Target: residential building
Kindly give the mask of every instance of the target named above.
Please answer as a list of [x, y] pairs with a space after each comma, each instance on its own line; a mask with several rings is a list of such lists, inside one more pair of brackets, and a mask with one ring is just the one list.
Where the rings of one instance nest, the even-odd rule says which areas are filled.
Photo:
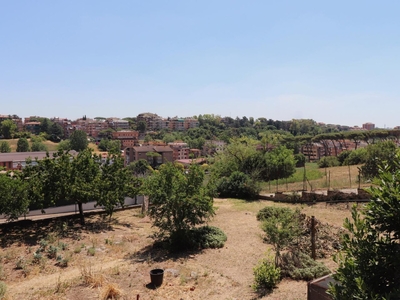
[[139, 114], [136, 118], [136, 122], [138, 123], [142, 121], [146, 123], [146, 126], [147, 130], [152, 130], [156, 129], [157, 121], [163, 118], [159, 117], [157, 114], [146, 112], [148, 113], [143, 113]]
[[197, 119], [191, 118], [185, 118], [184, 121], [184, 126], [185, 130], [187, 130], [191, 128], [195, 128], [199, 127], [199, 121]]
[[[7, 171], [8, 170], [12, 170], [21, 169], [25, 167], [26, 166], [26, 162], [27, 158], [32, 160], [32, 164], [36, 164], [36, 160], [41, 160], [48, 156], [46, 151], [41, 151], [39, 152], [18, 152], [4, 153], [0, 153], [0, 167], [5, 167]], [[56, 151], [50, 151], [49, 153], [49, 157], [52, 157], [54, 152]], [[70, 154], [75, 155], [78, 153], [76, 152], [72, 150], [73, 151], [69, 151]]]
[[130, 128], [129, 121], [117, 118], [108, 118], [107, 120], [109, 127], [115, 130], [127, 130]]
[[173, 158], [174, 162], [176, 160], [187, 159], [189, 158], [190, 150], [187, 143], [181, 142], [171, 142], [167, 144], [173, 149]]
[[140, 159], [144, 159], [148, 161], [150, 165], [154, 167], [169, 161], [172, 162], [173, 160], [173, 151], [171, 147], [167, 146], [137, 146], [125, 148], [124, 152], [125, 158], [125, 165], [129, 165], [132, 162], [140, 160]]
[[36, 121], [32, 121], [34, 122], [25, 122], [24, 126], [26, 131], [27, 131], [34, 134], [38, 135], [40, 133], [41, 127], [41, 123]]
[[117, 131], [112, 133], [113, 139], [118, 140], [121, 142], [121, 149], [126, 149], [124, 148], [138, 146], [139, 133], [138, 131], [128, 130], [123, 130], [121, 131]]
[[204, 145], [202, 149], [202, 155], [206, 156], [208, 155], [212, 155], [218, 152], [223, 151], [226, 145], [227, 144], [223, 141], [219, 140], [210, 140], [212, 141], [207, 141]]
[[367, 122], [369, 123], [364, 123], [362, 126], [363, 129], [367, 130], [371, 130], [375, 129], [375, 124], [371, 123]]

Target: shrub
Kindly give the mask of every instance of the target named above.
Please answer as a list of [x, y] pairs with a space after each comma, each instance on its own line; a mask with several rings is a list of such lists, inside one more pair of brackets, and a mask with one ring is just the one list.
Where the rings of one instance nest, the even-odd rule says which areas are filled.
[[7, 289], [7, 285], [2, 281], [0, 281], [0, 299], [3, 299], [5, 296]]
[[339, 166], [340, 164], [339, 160], [336, 157], [332, 156], [325, 156], [318, 161], [318, 165], [320, 168], [324, 168], [331, 167]]
[[314, 260], [308, 255], [304, 253], [300, 252], [288, 252], [283, 254], [281, 258], [280, 268], [282, 277], [289, 277], [296, 280], [305, 280], [307, 281], [329, 274], [330, 270], [323, 264]]
[[275, 267], [274, 263], [267, 259], [263, 259], [260, 264], [253, 269], [254, 276], [254, 280], [253, 289], [258, 292], [263, 294], [267, 292], [272, 290], [279, 282], [281, 277], [281, 273], [280, 268]]
[[41, 239], [39, 243], [39, 244], [41, 248], [41, 249], [45, 249], [47, 247], [48, 243], [48, 241], [44, 239]]
[[87, 250], [87, 254], [91, 256], [94, 256], [95, 255], [96, 249], [93, 247], [91, 247]]
[[56, 258], [58, 250], [58, 248], [52, 245], [51, 244], [47, 251], [47, 254], [49, 258]]
[[42, 254], [40, 250], [39, 252], [40, 247], [33, 255], [33, 261], [31, 262], [38, 264], [44, 259]]
[[272, 206], [267, 206], [260, 210], [257, 214], [257, 220], [265, 220], [272, 217], [278, 218], [284, 215], [291, 214], [292, 214], [295, 212], [289, 208]]
[[224, 177], [220, 179], [217, 183], [217, 191], [220, 197], [228, 197], [244, 199], [252, 199], [257, 198], [261, 189], [260, 188], [259, 184], [248, 175], [239, 171], [235, 171], [228, 177]]
[[297, 153], [299, 154], [295, 154], [294, 156], [296, 163], [296, 167], [304, 167], [306, 161], [306, 157], [301, 153]]
[[365, 163], [367, 159], [367, 149], [365, 148], [359, 148], [359, 149], [352, 151], [351, 151], [349, 155], [343, 163], [343, 165], [356, 165]]
[[64, 251], [64, 250], [68, 249], [68, 245], [67, 244], [63, 242], [59, 242], [58, 245], [60, 248], [60, 249]]
[[27, 263], [24, 257], [21, 257], [17, 260], [16, 265], [16, 269], [23, 269], [25, 268]]
[[193, 245], [193, 248], [207, 249], [208, 248], [222, 248], [227, 239], [226, 234], [220, 229], [216, 227], [212, 226], [204, 226], [191, 230], [191, 237], [190, 241]]

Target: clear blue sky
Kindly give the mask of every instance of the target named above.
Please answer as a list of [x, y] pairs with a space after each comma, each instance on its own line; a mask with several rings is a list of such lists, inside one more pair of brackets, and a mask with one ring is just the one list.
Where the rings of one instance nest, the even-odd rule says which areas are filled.
[[153, 112], [163, 116], [190, 116], [207, 113], [235, 117], [249, 116], [285, 120], [296, 118], [311, 118], [319, 122], [349, 125], [360, 125], [366, 122], [374, 122], [379, 127], [400, 125], [400, 1], [218, 1], [150, 1], [53, 1], [12, 1], [0, 0], [0, 114], [17, 114], [23, 117], [34, 115], [49, 117], [57, 116], [71, 118], [105, 116], [128, 117], [144, 112]]

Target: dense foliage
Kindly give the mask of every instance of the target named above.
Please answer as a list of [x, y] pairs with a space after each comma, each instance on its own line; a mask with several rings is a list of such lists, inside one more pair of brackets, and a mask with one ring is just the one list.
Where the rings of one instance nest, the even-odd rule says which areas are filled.
[[281, 278], [281, 272], [280, 268], [275, 266], [275, 265], [271, 260], [267, 259], [263, 259], [257, 266], [253, 268], [254, 282], [252, 286], [255, 291], [261, 295], [263, 295], [269, 292], [280, 282]]
[[334, 277], [337, 282], [331, 288], [334, 299], [400, 299], [400, 258], [399, 254], [400, 244], [400, 203], [399, 199], [400, 191], [400, 155], [395, 155], [391, 161], [378, 169], [378, 186], [370, 189], [372, 200], [366, 206], [361, 215], [354, 206], [352, 212], [352, 221], [345, 219], [344, 227], [349, 231], [343, 237], [343, 252], [336, 256], [339, 267]]
[[23, 169], [21, 176], [23, 176], [27, 194], [25, 198], [30, 204], [42, 209], [52, 206], [61, 201], [64, 203], [77, 203], [81, 219], [81, 223], [84, 225], [83, 204], [92, 201], [105, 208], [106, 211], [110, 216], [116, 207], [122, 206], [125, 196], [134, 196], [134, 193], [138, 191], [136, 180], [128, 169], [124, 168], [122, 158], [118, 156], [109, 156], [103, 164], [100, 157], [92, 153], [91, 149], [86, 149], [73, 156], [66, 152], [61, 151], [42, 160], [28, 163], [27, 167]]
[[200, 167], [192, 164], [186, 172], [177, 166], [171, 163], [167, 163], [151, 176], [146, 179], [145, 186], [145, 193], [147, 194], [152, 205], [149, 209], [149, 215], [153, 221], [153, 225], [159, 229], [159, 239], [168, 238], [171, 245], [175, 250], [190, 248], [191, 244], [191, 231], [198, 225], [204, 224], [208, 219], [214, 215], [213, 202], [213, 196], [209, 188], [203, 184], [204, 178], [204, 173]]
[[212, 167], [212, 174], [216, 179], [217, 191], [221, 197], [249, 198], [253, 198], [257, 196], [260, 190], [259, 183], [262, 181], [266, 181], [288, 177], [295, 173], [295, 160], [292, 151], [282, 146], [276, 147], [271, 150], [257, 150], [257, 141], [245, 137], [240, 139], [232, 139], [223, 152], [220, 152], [215, 155]]

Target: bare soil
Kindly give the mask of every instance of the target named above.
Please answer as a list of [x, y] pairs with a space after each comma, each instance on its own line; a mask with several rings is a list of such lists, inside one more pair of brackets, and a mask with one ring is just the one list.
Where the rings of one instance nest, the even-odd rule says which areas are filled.
[[[1, 226], [0, 261], [1, 259], [0, 279], [6, 283], [8, 288], [6, 299], [107, 299], [104, 295], [111, 291], [121, 295], [121, 299], [152, 299], [287, 299], [306, 299], [306, 281], [283, 280], [272, 293], [260, 298], [251, 288], [253, 277], [253, 267], [268, 254], [270, 246], [262, 242], [263, 233], [256, 218], [257, 211], [267, 205], [288, 205], [262, 201], [247, 202], [239, 200], [215, 199], [216, 217], [209, 223], [220, 228], [229, 236], [224, 248], [171, 255], [160, 249], [154, 248], [151, 236], [154, 232], [149, 219], [140, 217], [137, 210], [132, 209], [116, 212], [111, 221], [103, 219], [101, 215], [91, 215], [87, 217], [87, 224], [81, 228], [77, 220], [71, 217], [31, 222], [25, 222]], [[299, 207], [308, 215], [314, 215], [321, 221], [340, 227], [345, 217], [350, 215], [348, 209], [339, 206], [327, 207], [322, 203], [314, 206]], [[156, 289], [150, 284], [149, 271], [155, 268], [161, 268], [166, 270], [162, 286]], [[68, 266], [62, 268], [55, 258], [50, 258], [47, 252], [51, 244], [58, 247], [57, 257], [68, 258]], [[45, 240], [48, 244], [40, 260], [34, 260], [34, 254]], [[323, 261], [333, 270], [335, 266], [330, 257]], [[61, 242], [66, 244], [63, 251]]]

